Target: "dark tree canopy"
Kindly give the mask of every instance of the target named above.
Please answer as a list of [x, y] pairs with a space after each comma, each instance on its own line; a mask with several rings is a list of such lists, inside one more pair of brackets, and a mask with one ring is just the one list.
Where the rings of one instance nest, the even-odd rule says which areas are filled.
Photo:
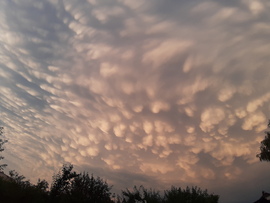
[[[266, 134], [264, 140], [261, 141], [260, 151], [261, 151], [257, 156], [260, 160], [261, 161], [270, 161], [270, 131], [266, 131], [265, 134]], [[270, 126], [270, 119], [268, 122], [268, 129]]]
[[209, 194], [207, 190], [203, 190], [198, 187], [186, 187], [186, 189], [179, 188], [172, 186], [170, 190], [165, 190], [161, 196], [158, 190], [148, 189], [142, 186], [138, 187], [134, 186], [133, 190], [127, 189], [122, 191], [122, 195], [111, 194], [110, 190], [112, 187], [107, 184], [108, 183], [99, 177], [95, 177], [85, 172], [79, 173], [73, 171], [73, 165], [69, 164], [63, 166], [59, 172], [53, 176], [53, 180], [50, 188], [48, 188], [48, 181], [38, 179], [37, 185], [31, 184], [29, 180], [25, 180], [24, 176], [19, 174], [14, 170], [10, 171], [8, 180], [0, 177], [0, 202], [18, 203], [16, 202], [25, 203], [218, 203], [219, 195]]
[[165, 191], [165, 195], [164, 199], [166, 203], [180, 203], [178, 202], [185, 203], [218, 203], [219, 197], [218, 195], [210, 194], [209, 194], [207, 190], [202, 190], [201, 188], [194, 186], [196, 187], [186, 187], [186, 189], [178, 188], [172, 186], [171, 190], [169, 190]]
[[209, 194], [207, 190], [203, 190], [198, 187], [186, 187], [186, 189], [179, 188], [172, 186], [170, 190], [165, 190], [164, 192], [164, 196], [161, 196], [158, 191], [152, 190], [153, 189], [148, 190], [142, 186], [141, 185], [138, 189], [135, 185], [132, 192], [131, 190], [126, 189], [126, 191], [122, 191], [123, 199], [122, 203], [135, 203], [139, 202], [144, 203], [218, 203], [219, 197], [218, 195], [210, 194]]
[[[38, 179], [37, 185], [31, 184], [29, 180], [25, 180], [24, 176], [19, 174], [14, 170], [9, 171], [9, 176], [4, 175], [0, 178], [0, 202], [4, 202], [15, 203], [19, 202], [24, 203], [81, 203], [159, 203], [218, 203], [219, 197], [218, 195], [210, 194], [205, 189], [204, 191], [197, 187], [183, 189], [174, 187], [169, 190], [165, 190], [163, 195], [161, 196], [159, 192], [152, 189], [147, 189], [142, 186], [138, 187], [134, 186], [133, 190], [126, 189], [121, 196], [110, 193], [112, 186], [109, 186], [106, 181], [105, 181], [99, 177], [95, 177], [85, 172], [81, 173], [78, 173], [73, 170], [73, 165], [68, 164], [63, 166], [59, 172], [53, 176], [52, 183], [50, 189], [47, 181]], [[269, 151], [270, 147], [270, 130], [262, 142], [261, 149], [261, 154], [257, 155], [261, 160], [270, 161]], [[4, 151], [3, 145], [8, 141], [1, 138], [3, 134], [3, 127], [0, 128], [0, 152]], [[0, 173], [6, 165], [7, 164], [0, 164]], [[5, 157], [0, 156], [0, 160]], [[270, 128], [270, 120], [268, 125]]]
[[49, 203], [48, 194], [46, 190], [48, 183], [44, 180], [40, 181], [40, 179], [37, 184], [38, 185], [35, 185], [31, 184], [29, 180], [25, 180], [25, 176], [21, 175], [14, 170], [13, 170], [9, 172], [9, 178], [4, 179], [0, 178], [0, 202], [15, 203]]
[[142, 186], [138, 187], [134, 186], [133, 189], [133, 191], [131, 191], [128, 189], [127, 189], [124, 191], [122, 191], [123, 199], [122, 203], [134, 203], [139, 202], [156, 203], [160, 203], [162, 202], [162, 198], [159, 193], [159, 191], [156, 191], [152, 189], [147, 190], [147, 189]]
[[69, 199], [70, 195], [72, 181], [74, 181], [74, 178], [79, 175], [75, 172], [71, 170], [73, 170], [73, 165], [63, 165], [63, 166], [60, 172], [53, 176], [53, 179], [51, 187], [51, 197], [53, 202], [63, 202], [67, 201]]
[[[4, 151], [4, 149], [3, 145], [8, 141], [4, 139], [2, 139], [3, 131], [3, 129], [5, 128], [1, 127], [0, 128], [0, 152]], [[4, 168], [4, 167], [8, 166], [5, 164], [0, 164], [0, 170], [1, 172]], [[2, 156], [0, 156], [0, 160], [4, 159], [4, 157]]]
[[53, 180], [50, 194], [51, 202], [58, 202], [56, 203], [65, 202], [65, 203], [72, 202], [78, 202], [85, 203], [83, 202], [102, 203], [112, 203], [110, 189], [111, 191], [111, 187], [104, 181], [99, 177], [95, 178], [93, 175], [89, 176], [89, 174], [84, 172], [85, 173], [76, 173], [73, 169], [73, 165], [69, 164], [70, 165], [64, 165], [61, 171], [53, 177]]

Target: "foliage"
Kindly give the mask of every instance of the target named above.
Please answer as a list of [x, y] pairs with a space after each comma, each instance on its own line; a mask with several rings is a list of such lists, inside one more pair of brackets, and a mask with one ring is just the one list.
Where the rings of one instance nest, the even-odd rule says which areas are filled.
[[[8, 141], [1, 138], [0, 139], [0, 152], [4, 151], [3, 145]], [[8, 166], [5, 164], [0, 164], [0, 170], [1, 172], [4, 168], [4, 167]], [[1, 127], [0, 128], [0, 137], [2, 137], [3, 133], [3, 129], [5, 128]], [[3, 159], [5, 158], [2, 156], [0, 156], [0, 160]]]
[[207, 190], [202, 190], [198, 187], [191, 187], [193, 188], [186, 187], [186, 189], [177, 188], [173, 186], [172, 186], [171, 190], [169, 190], [165, 191], [164, 200], [164, 202], [169, 203], [218, 203], [219, 197], [218, 195], [210, 194], [208, 194]]
[[89, 174], [84, 172], [85, 173], [80, 174], [76, 177], [72, 183], [72, 186], [71, 193], [74, 199], [74, 200], [78, 200], [81, 202], [93, 202], [104, 203], [108, 203], [112, 202], [110, 195], [111, 197], [110, 189], [111, 191], [111, 186], [107, 186], [109, 185], [99, 177], [95, 178], [94, 179], [93, 173], [90, 177]]
[[132, 191], [128, 190], [122, 191], [123, 199], [122, 203], [135, 203], [139, 202], [144, 203], [144, 202], [151, 203], [218, 203], [219, 197], [218, 195], [210, 194], [208, 194], [207, 190], [202, 190], [198, 187], [191, 187], [193, 188], [186, 187], [186, 189], [177, 188], [173, 186], [172, 186], [170, 190], [168, 190], [164, 191], [164, 197], [161, 197], [161, 196], [158, 191], [152, 190], [153, 189], [148, 190], [141, 186], [138, 189], [135, 185]]
[[52, 183], [50, 195], [52, 202], [66, 202], [70, 200], [70, 199], [71, 193], [70, 195], [72, 181], [73, 181], [76, 176], [78, 176], [79, 175], [75, 172], [71, 170], [73, 170], [73, 165], [69, 164], [71, 165], [64, 165], [59, 173], [53, 176], [53, 181]]
[[[112, 187], [107, 184], [108, 183], [99, 177], [95, 178], [92, 173], [90, 176], [87, 172], [79, 173], [73, 171], [73, 165], [69, 164], [63, 166], [59, 172], [53, 176], [53, 180], [50, 189], [47, 181], [38, 179], [38, 181], [36, 185], [31, 184], [29, 180], [25, 180], [24, 176], [19, 174], [14, 170], [9, 171], [9, 177], [0, 178], [0, 197], [1, 202], [18, 203], [16, 202], [27, 203], [74, 203], [78, 202], [83, 203], [89, 202], [94, 203], [144, 203], [218, 203], [219, 197], [218, 195], [210, 194], [205, 189], [204, 191], [197, 187], [183, 189], [174, 187], [174, 186], [169, 190], [164, 191], [164, 195], [162, 198], [159, 192], [152, 189], [147, 189], [141, 186], [138, 189], [135, 185], [132, 192], [128, 189], [122, 192], [122, 196], [116, 195], [118, 196], [112, 195], [110, 191]], [[267, 135], [264, 141], [262, 141], [261, 154], [257, 155], [261, 160], [270, 161], [270, 132], [266, 132]], [[8, 141], [6, 140], [0, 139], [0, 153], [4, 150], [3, 145]], [[3, 127], [0, 127], [0, 136], [3, 135]], [[0, 167], [0, 173], [6, 165], [2, 164]], [[0, 160], [5, 157], [0, 156]], [[270, 120], [268, 126], [270, 128]]]
[[49, 185], [47, 181], [46, 180], [42, 180], [38, 179], [37, 185], [35, 186], [37, 189], [46, 193], [48, 188], [49, 188]]
[[123, 202], [130, 203], [141, 202], [154, 203], [158, 203], [162, 202], [162, 199], [158, 191], [156, 191], [152, 189], [148, 190], [142, 186], [141, 185], [138, 189], [135, 185], [133, 188], [133, 191], [126, 189], [126, 191], [122, 191], [123, 198]]
[[13, 170], [14, 171], [10, 171], [11, 178], [6, 180], [0, 178], [0, 192], [1, 202], [18, 203], [16, 202], [25, 203], [44, 203], [48, 202], [48, 194], [37, 186], [38, 185], [32, 185], [28, 180], [24, 180], [25, 178], [24, 176], [20, 175], [15, 171]]
[[162, 197], [159, 192], [152, 189], [147, 189], [142, 186], [138, 187], [134, 186], [133, 190], [126, 189], [125, 191], [122, 191], [122, 196], [116, 195], [115, 194], [111, 195], [111, 187], [104, 180], [99, 177], [95, 178], [94, 176], [87, 173], [86, 172], [80, 173], [75, 172], [72, 165], [63, 165], [62, 169], [57, 174], [53, 176], [53, 181], [49, 192], [47, 181], [39, 179], [36, 185], [31, 184], [24, 176], [20, 175], [14, 170], [10, 171], [10, 179], [4, 179], [0, 178], [0, 192], [1, 202], [8, 202], [13, 203], [17, 202], [38, 203], [55, 203], [53, 202], [62, 203], [62, 202], [69, 203], [77, 203], [75, 202], [85, 203], [89, 202], [94, 203], [170, 203], [218, 203], [219, 197], [218, 195], [208, 194], [207, 190], [202, 190], [198, 187], [194, 187], [183, 189], [172, 186], [170, 190], [165, 190]]
[[53, 177], [53, 181], [50, 194], [51, 200], [53, 202], [77, 202], [108, 203], [112, 202], [110, 195], [112, 194], [110, 192], [111, 188], [108, 184], [99, 177], [95, 178], [93, 175], [89, 176], [89, 174], [84, 172], [79, 174], [73, 171], [73, 165], [64, 165], [62, 169], [58, 174]]
[[30, 185], [30, 184], [29, 180], [24, 181], [25, 177], [23, 175], [19, 175], [19, 173], [14, 170], [10, 170], [12, 171], [9, 171], [9, 177], [13, 179], [16, 183], [22, 186], [25, 186], [26, 187]]
[[[260, 160], [261, 161], [270, 161], [270, 131], [266, 131], [265, 133], [266, 135], [264, 139], [264, 140], [261, 141], [260, 151], [261, 151], [257, 156]], [[269, 119], [268, 126], [269, 128], [270, 126], [270, 121]]]

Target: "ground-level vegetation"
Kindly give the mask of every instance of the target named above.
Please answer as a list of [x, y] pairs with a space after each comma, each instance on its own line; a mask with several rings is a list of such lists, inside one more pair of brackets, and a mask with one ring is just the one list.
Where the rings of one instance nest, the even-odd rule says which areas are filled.
[[63, 166], [59, 172], [53, 176], [53, 180], [50, 186], [46, 180], [40, 180], [35, 184], [30, 183], [24, 176], [20, 175], [15, 171], [10, 171], [9, 176], [4, 176], [0, 177], [0, 198], [1, 202], [19, 203], [135, 203], [139, 202], [144, 203], [218, 203], [219, 196], [214, 194], [209, 194], [207, 190], [203, 190], [198, 187], [186, 187], [185, 189], [179, 188], [173, 186], [169, 189], [164, 191], [162, 196], [160, 192], [153, 189], [147, 189], [142, 186], [134, 186], [133, 190], [127, 189], [123, 190], [119, 196], [111, 193], [112, 186], [110, 185], [100, 177], [95, 177], [92, 173], [90, 176], [87, 172], [79, 173], [73, 170], [73, 165], [68, 164]]

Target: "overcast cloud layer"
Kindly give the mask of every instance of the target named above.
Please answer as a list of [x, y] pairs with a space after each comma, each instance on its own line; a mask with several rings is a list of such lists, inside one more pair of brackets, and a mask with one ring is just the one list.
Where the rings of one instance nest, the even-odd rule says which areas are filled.
[[116, 191], [141, 184], [161, 190], [169, 188], [173, 185], [182, 187], [196, 185], [222, 196], [220, 202], [238, 203], [255, 201], [263, 190], [270, 192], [270, 163], [260, 163], [256, 157], [267, 126], [269, 116], [270, 86], [270, 4], [268, 0], [211, 1], [147, 0], [79, 0], [0, 0], [0, 124], [5, 127], [5, 135], [9, 142], [4, 153], [9, 170], [15, 169], [35, 183], [39, 177], [50, 181], [53, 174], [66, 162], [74, 164], [76, 170], [85, 170], [107, 179]]

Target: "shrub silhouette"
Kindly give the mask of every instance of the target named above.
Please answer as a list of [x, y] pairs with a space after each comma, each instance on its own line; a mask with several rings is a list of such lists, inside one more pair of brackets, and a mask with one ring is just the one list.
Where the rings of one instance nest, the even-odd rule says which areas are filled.
[[80, 202], [85, 203], [83, 202], [102, 203], [112, 203], [111, 196], [110, 192], [111, 188], [104, 180], [99, 177], [95, 178], [93, 175], [89, 176], [89, 174], [84, 172], [79, 174], [73, 171], [73, 165], [69, 164], [70, 165], [64, 165], [61, 171], [53, 177], [53, 181], [50, 194], [51, 202], [55, 202], [59, 203], [64, 202], [66, 203], [71, 202]]
[[63, 166], [59, 172], [53, 176], [53, 180], [49, 191], [48, 188], [48, 184], [46, 180], [41, 180], [39, 179], [36, 185], [31, 184], [24, 176], [20, 175], [14, 170], [10, 171], [10, 178], [5, 179], [0, 177], [0, 202], [18, 203], [16, 202], [25, 203], [78, 203], [76, 202], [85, 203], [111, 203], [115, 202], [120, 203], [193, 203], [218, 203], [219, 197], [218, 195], [210, 194], [205, 190], [203, 190], [198, 187], [194, 187], [183, 189], [172, 186], [170, 190], [165, 190], [163, 196], [160, 195], [160, 192], [152, 189], [147, 189], [142, 186], [138, 187], [134, 186], [133, 190], [125, 189], [127, 190], [122, 191], [122, 196], [117, 195], [117, 199], [114, 193], [113, 196], [110, 191], [112, 187], [107, 184], [108, 183], [99, 177], [94, 177], [92, 173], [90, 176], [87, 172], [79, 173], [73, 171], [73, 165], [69, 164]]

